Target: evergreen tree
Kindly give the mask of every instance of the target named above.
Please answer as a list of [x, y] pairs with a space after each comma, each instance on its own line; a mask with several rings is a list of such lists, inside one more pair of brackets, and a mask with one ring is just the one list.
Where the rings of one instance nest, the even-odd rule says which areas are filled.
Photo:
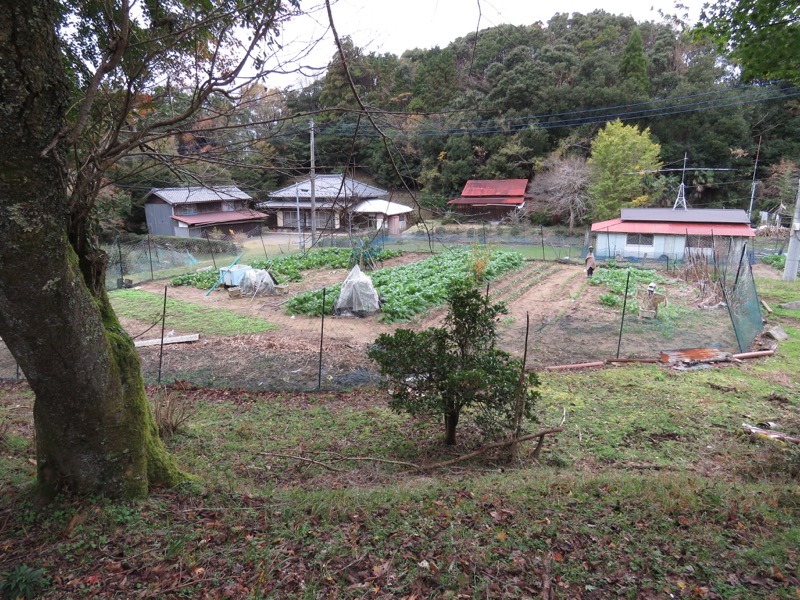
[[631, 89], [635, 93], [644, 96], [648, 96], [650, 84], [648, 74], [648, 62], [645, 54], [640, 30], [637, 28], [633, 30], [623, 51], [620, 62], [620, 75], [622, 79]]

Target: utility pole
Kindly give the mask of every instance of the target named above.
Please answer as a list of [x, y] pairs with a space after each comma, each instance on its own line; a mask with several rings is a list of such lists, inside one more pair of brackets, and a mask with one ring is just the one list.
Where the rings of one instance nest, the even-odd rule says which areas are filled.
[[316, 233], [316, 212], [315, 189], [315, 151], [314, 128], [314, 121], [312, 118], [309, 123], [310, 127], [310, 187], [311, 209], [312, 232], [311, 241], [311, 247], [313, 248], [317, 240]]
[[790, 226], [790, 240], [786, 258], [786, 262], [783, 277], [783, 281], [796, 281], [798, 270], [798, 263], [800, 263], [800, 179], [798, 182], [798, 192], [796, 198], [795, 208], [793, 220]]

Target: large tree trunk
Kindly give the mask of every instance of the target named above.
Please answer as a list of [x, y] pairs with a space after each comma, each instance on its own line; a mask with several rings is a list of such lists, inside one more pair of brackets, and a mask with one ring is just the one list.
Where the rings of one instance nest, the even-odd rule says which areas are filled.
[[70, 217], [68, 175], [61, 146], [43, 154], [63, 126], [68, 97], [60, 49], [54, 32], [53, 3], [43, 0], [0, 0], [0, 140], [0, 335], [16, 359], [35, 393], [34, 412], [38, 482], [46, 495], [64, 489], [77, 493], [99, 493], [119, 497], [143, 496], [154, 485], [171, 485], [183, 477], [160, 443], [144, 390], [139, 361], [130, 338], [119, 326], [102, 283], [102, 256], [91, 252], [91, 245], [82, 246], [80, 259], [74, 250], [75, 226]]

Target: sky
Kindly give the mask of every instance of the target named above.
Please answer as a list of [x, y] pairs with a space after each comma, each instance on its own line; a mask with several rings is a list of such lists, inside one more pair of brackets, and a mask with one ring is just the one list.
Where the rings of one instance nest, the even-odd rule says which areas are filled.
[[[680, 3], [687, 8], [676, 10], [674, 0], [561, 0], [552, 3], [533, 0], [336, 0], [332, 5], [333, 18], [339, 37], [350, 36], [358, 46], [368, 52], [402, 54], [406, 49], [444, 47], [456, 39], [474, 31], [504, 24], [529, 25], [540, 20], [545, 26], [555, 13], [588, 13], [600, 8], [610, 13], [631, 16], [638, 21], [661, 21], [659, 9], [669, 14], [687, 15], [690, 23], [695, 23], [705, 0], [684, 0]], [[329, 31], [328, 17], [322, 0], [302, 0], [301, 7], [306, 14], [291, 20], [284, 29], [280, 39], [285, 48], [282, 54], [285, 60], [303, 54], [302, 63], [317, 67], [324, 67], [335, 53], [335, 46]], [[276, 84], [286, 85], [293, 81], [306, 84], [313, 76], [314, 70], [306, 69], [305, 77], [294, 74], [287, 78], [275, 79]], [[321, 42], [306, 52], [320, 36], [325, 36]]]

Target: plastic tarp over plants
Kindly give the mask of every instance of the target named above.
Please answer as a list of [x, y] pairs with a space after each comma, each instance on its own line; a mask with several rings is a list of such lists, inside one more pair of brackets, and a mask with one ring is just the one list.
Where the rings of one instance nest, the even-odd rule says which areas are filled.
[[266, 296], [276, 294], [275, 282], [270, 274], [267, 270], [249, 268], [251, 269], [245, 271], [240, 279], [238, 286], [243, 296]]
[[365, 317], [380, 311], [380, 298], [372, 283], [371, 278], [362, 272], [357, 264], [352, 269], [343, 283], [338, 299], [334, 307], [334, 315], [341, 316], [350, 316]]

